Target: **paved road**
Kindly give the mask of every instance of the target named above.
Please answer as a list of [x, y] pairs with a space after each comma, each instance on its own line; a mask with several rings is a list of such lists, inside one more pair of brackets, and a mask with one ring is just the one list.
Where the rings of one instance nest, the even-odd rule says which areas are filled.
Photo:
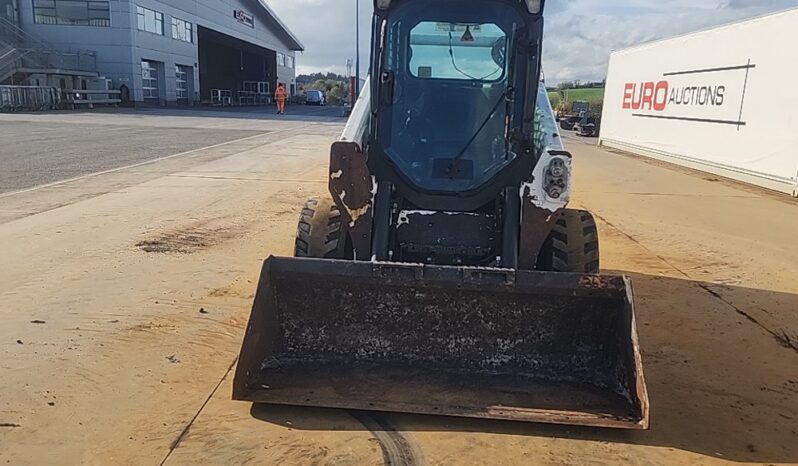
[[[380, 438], [346, 412], [335, 410], [259, 407], [230, 401], [232, 367], [238, 352], [262, 258], [290, 252], [297, 210], [305, 198], [325, 193], [328, 146], [342, 125], [319, 116], [269, 121], [266, 135], [138, 167], [0, 198], [0, 319], [0, 446], [0, 464], [97, 463], [144, 464], [383, 464]], [[580, 141], [569, 141], [576, 158], [575, 206], [587, 207], [598, 215], [604, 269], [630, 274], [634, 282], [642, 351], [652, 405], [652, 430], [645, 432], [624, 432], [402, 415], [387, 415], [390, 425], [402, 432], [404, 443], [428, 464], [722, 464], [730, 462], [798, 463], [798, 316], [798, 256], [793, 243], [798, 234], [798, 203], [783, 196], [597, 148]], [[162, 115], [159, 121], [172, 127], [204, 126], [247, 130], [264, 122], [217, 113], [212, 116]], [[136, 125], [128, 115], [107, 116], [108, 124]]]
[[[192, 110], [170, 109], [150, 109], [88, 112], [79, 114], [65, 113], [14, 115], [0, 115], [0, 139], [3, 143], [3, 149], [0, 153], [0, 194], [126, 166], [197, 149], [257, 135], [269, 131], [269, 123], [276, 120], [299, 121], [314, 121], [320, 118], [335, 118], [340, 116], [340, 108], [291, 106], [288, 115], [277, 117], [270, 108], [235, 108]], [[227, 123], [221, 127], [214, 127], [201, 119], [222, 120]], [[201, 127], [191, 127], [192, 119]], [[180, 124], [169, 125], [178, 119]]]

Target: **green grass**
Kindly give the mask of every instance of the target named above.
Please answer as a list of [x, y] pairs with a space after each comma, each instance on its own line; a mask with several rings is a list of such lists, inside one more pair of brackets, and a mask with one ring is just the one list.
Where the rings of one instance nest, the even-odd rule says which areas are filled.
[[567, 96], [567, 100], [570, 102], [581, 100], [588, 101], [591, 105], [595, 105], [603, 103], [604, 93], [604, 88], [585, 88], [583, 89], [572, 89], [565, 91], [561, 91], [549, 92], [549, 98], [554, 108], [557, 108], [561, 100], [562, 96]]

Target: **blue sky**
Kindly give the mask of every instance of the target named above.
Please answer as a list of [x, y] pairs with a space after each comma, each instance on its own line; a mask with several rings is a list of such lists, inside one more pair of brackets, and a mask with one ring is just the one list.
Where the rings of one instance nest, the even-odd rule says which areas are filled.
[[[545, 13], [544, 70], [549, 83], [577, 79], [585, 81], [601, 79], [605, 76], [609, 51], [621, 48], [798, 6], [798, 0], [548, 0]], [[305, 53], [297, 57], [299, 72], [330, 71], [345, 73], [347, 58], [354, 58], [355, 38], [355, 0], [266, 0], [307, 47]], [[369, 49], [369, 32], [372, 0], [361, 0], [360, 22], [361, 26], [361, 69], [366, 72]]]

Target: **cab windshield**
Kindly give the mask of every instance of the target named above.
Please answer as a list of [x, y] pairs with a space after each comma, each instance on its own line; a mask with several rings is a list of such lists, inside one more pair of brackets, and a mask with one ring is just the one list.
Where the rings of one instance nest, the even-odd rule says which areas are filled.
[[517, 156], [510, 149], [505, 136], [508, 119], [508, 52], [515, 31], [521, 22], [517, 10], [508, 5], [492, 5], [490, 9], [481, 8], [478, 2], [463, 2], [458, 9], [422, 6], [417, 2], [397, 11], [388, 23], [383, 68], [393, 77], [393, 95], [388, 115], [389, 127], [380, 133], [385, 153], [416, 186], [437, 191], [465, 191], [477, 188], [490, 179]]
[[410, 73], [414, 78], [457, 80], [489, 82], [499, 82], [503, 80], [505, 71], [504, 57], [507, 43], [507, 35], [497, 24], [464, 24], [426, 21], [421, 22], [411, 29], [409, 41], [410, 51]]

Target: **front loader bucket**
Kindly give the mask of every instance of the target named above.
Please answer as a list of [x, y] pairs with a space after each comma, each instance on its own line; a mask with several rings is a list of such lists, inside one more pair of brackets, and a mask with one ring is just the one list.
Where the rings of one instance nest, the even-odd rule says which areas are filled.
[[591, 276], [488, 268], [454, 267], [272, 257], [265, 262], [235, 375], [233, 399], [266, 403], [401, 412], [636, 429], [648, 428], [648, 401], [641, 364], [629, 281], [622, 276]]

